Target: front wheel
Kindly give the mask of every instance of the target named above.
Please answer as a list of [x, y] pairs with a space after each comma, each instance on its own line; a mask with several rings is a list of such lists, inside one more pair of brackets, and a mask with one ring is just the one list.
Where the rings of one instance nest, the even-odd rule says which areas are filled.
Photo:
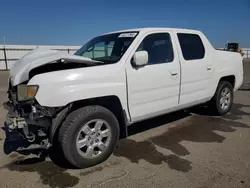
[[227, 81], [221, 81], [218, 86], [216, 92], [214, 96], [209, 103], [209, 108], [211, 113], [215, 115], [223, 115], [227, 114], [230, 110], [233, 103], [233, 86]]
[[60, 146], [66, 159], [73, 165], [79, 168], [84, 168], [96, 165], [104, 161], [111, 155], [117, 144], [119, 136], [119, 125], [117, 120], [113, 113], [107, 109], [103, 107], [99, 106], [87, 106], [74, 111], [69, 115], [63, 123], [59, 131], [58, 137]]

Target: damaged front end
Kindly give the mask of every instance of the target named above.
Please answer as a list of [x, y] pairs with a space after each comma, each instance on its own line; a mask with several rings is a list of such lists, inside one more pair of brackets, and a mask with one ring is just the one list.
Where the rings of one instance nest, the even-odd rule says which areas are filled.
[[38, 154], [45, 150], [49, 149], [52, 145], [53, 137], [58, 127], [66, 116], [70, 108], [70, 105], [60, 107], [50, 107], [39, 104], [35, 97], [37, 92], [39, 93], [39, 85], [29, 85], [28, 83], [36, 76], [41, 74], [72, 69], [94, 66], [103, 65], [103, 62], [92, 60], [88, 58], [57, 51], [40, 48], [36, 48], [36, 49], [28, 53], [17, 61], [11, 68], [10, 72], [8, 94], [9, 102], [4, 103], [4, 107], [8, 112], [4, 127], [6, 138], [4, 146], [4, 152], [8, 154], [14, 151], [24, 154], [32, 154], [30, 153]]
[[9, 154], [14, 151], [26, 155], [31, 154], [35, 154], [39, 155], [48, 150], [52, 145], [53, 136], [57, 128], [68, 111], [70, 107], [62, 108], [58, 108], [44, 107], [40, 106], [36, 100], [34, 99], [22, 101], [17, 101], [18, 95], [18, 87], [12, 87], [10, 83], [8, 93], [9, 101], [4, 103], [4, 107], [8, 112], [5, 123], [3, 128], [6, 134], [6, 137], [4, 145], [4, 153]]

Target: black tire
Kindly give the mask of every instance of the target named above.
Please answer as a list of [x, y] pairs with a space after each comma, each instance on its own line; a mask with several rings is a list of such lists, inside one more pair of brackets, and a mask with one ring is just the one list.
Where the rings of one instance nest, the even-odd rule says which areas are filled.
[[[93, 166], [98, 164], [106, 160], [113, 152], [117, 144], [119, 137], [119, 124], [116, 118], [112, 112], [105, 108], [101, 106], [87, 106], [76, 110], [69, 114], [66, 119], [63, 123], [59, 130], [58, 137], [59, 144], [65, 158], [73, 165], [78, 168], [85, 168]], [[106, 121], [110, 126], [110, 130], [111, 136], [110, 141], [107, 147], [103, 153], [98, 156], [94, 158], [85, 158], [81, 155], [79, 153], [77, 149], [76, 142], [77, 136], [79, 132], [83, 125], [94, 119], [101, 119]]]
[[51, 148], [49, 150], [49, 156], [52, 162], [56, 165], [62, 168], [71, 169], [75, 169], [76, 167], [74, 166], [66, 159], [58, 142], [58, 140], [56, 140], [59, 137], [54, 137], [56, 138]]
[[[211, 115], [217, 115], [221, 116], [227, 114], [230, 110], [232, 106], [233, 102], [234, 95], [233, 88], [232, 84], [230, 82], [226, 81], [223, 81], [219, 82], [216, 92], [214, 96], [209, 103], [209, 111]], [[224, 109], [221, 107], [220, 102], [221, 97], [222, 93], [222, 91], [226, 88], [228, 88], [230, 92], [231, 98], [230, 103], [228, 107], [229, 108]]]

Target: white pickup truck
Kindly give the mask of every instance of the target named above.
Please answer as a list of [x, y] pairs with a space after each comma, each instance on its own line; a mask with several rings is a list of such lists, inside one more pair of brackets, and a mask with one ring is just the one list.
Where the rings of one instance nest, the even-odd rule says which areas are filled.
[[6, 140], [3, 148], [6, 154], [16, 151], [23, 154], [35, 153], [39, 154], [45, 150], [57, 153], [60, 158], [79, 168], [83, 168], [95, 165], [104, 161], [111, 155], [115, 148], [119, 139], [127, 136], [127, 126], [136, 122], [171, 112], [191, 107], [196, 105], [205, 104], [214, 114], [223, 115], [229, 111], [233, 102], [234, 92], [241, 86], [243, 79], [242, 57], [239, 53], [229, 52], [215, 49], [201, 31], [181, 29], [161, 28], [144, 28], [113, 32], [99, 36], [89, 41], [73, 55], [61, 52], [37, 48], [16, 62], [10, 71], [8, 95], [10, 100], [4, 104], [8, 112], [5, 124]]

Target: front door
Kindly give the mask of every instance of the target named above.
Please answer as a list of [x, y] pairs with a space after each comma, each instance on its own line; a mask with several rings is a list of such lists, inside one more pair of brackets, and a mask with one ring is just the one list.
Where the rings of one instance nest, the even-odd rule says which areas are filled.
[[128, 101], [130, 112], [131, 118], [133, 122], [159, 115], [167, 112], [167, 111], [177, 107], [179, 102], [180, 72], [180, 67], [178, 57], [178, 55], [175, 50], [175, 44], [172, 39], [172, 32], [163, 32], [155, 33], [148, 33], [141, 42], [136, 51], [140, 51], [144, 50], [148, 52], [149, 60], [147, 65], [142, 67], [133, 67], [130, 62], [127, 62], [127, 67], [128, 97]]

